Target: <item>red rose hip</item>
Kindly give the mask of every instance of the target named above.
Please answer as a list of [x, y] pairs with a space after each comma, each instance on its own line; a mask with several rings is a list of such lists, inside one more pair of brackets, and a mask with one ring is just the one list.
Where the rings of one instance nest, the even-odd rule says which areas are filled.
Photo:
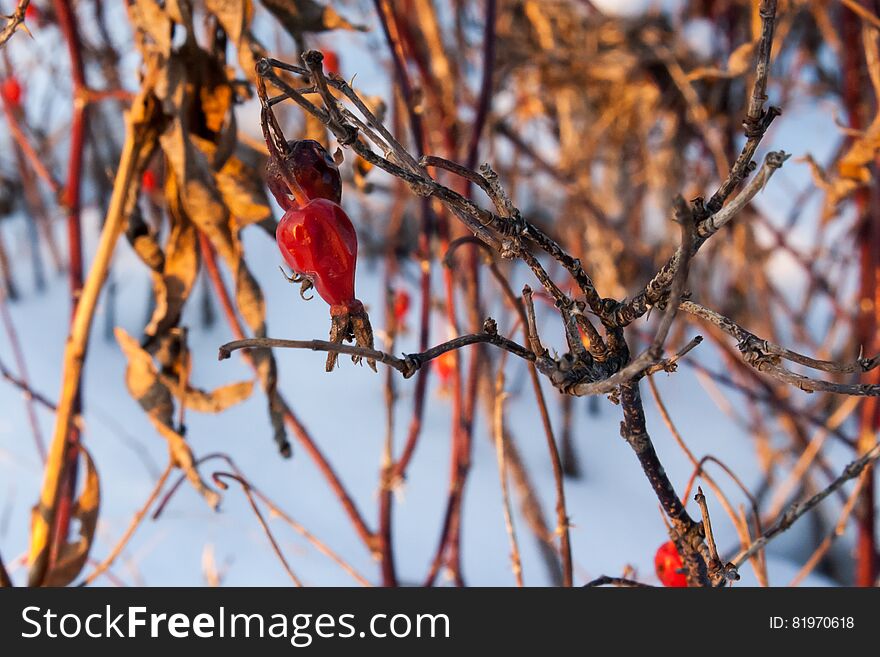
[[353, 225], [344, 210], [334, 202], [318, 197], [300, 208], [291, 208], [285, 213], [276, 230], [276, 240], [286, 262], [294, 271], [311, 279], [318, 293], [331, 307], [331, 315], [338, 306], [340, 311], [358, 303], [354, 295], [354, 282], [357, 254], [357, 238]]
[[683, 570], [683, 561], [673, 541], [669, 541], [660, 546], [655, 555], [654, 563], [657, 576], [663, 585], [667, 587], [687, 587], [687, 580]]

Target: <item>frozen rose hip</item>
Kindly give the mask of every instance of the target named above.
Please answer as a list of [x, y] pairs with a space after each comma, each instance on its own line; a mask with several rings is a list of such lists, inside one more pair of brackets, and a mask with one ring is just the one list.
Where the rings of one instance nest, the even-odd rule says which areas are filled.
[[[333, 201], [317, 197], [301, 207], [293, 207], [287, 210], [278, 225], [276, 232], [276, 241], [284, 259], [294, 272], [312, 283], [320, 296], [330, 305], [331, 324], [330, 341], [336, 343], [354, 340], [358, 346], [373, 349], [373, 335], [368, 316], [363, 305], [355, 296], [355, 279], [358, 243], [355, 230], [345, 211]], [[331, 372], [337, 361], [337, 353], [328, 353], [326, 369]], [[375, 361], [368, 359], [368, 363], [375, 371]], [[354, 362], [360, 362], [360, 356], [352, 356]]]
[[[266, 168], [266, 183], [285, 212], [276, 229], [276, 241], [284, 259], [296, 274], [290, 281], [303, 283], [301, 294], [312, 285], [330, 306], [331, 325], [329, 339], [331, 343], [355, 342], [363, 350], [373, 350], [374, 339], [368, 314], [362, 303], [356, 298], [354, 289], [358, 242], [355, 230], [345, 211], [340, 206], [342, 187], [338, 169], [334, 161], [320, 143], [312, 140], [291, 141], [286, 139], [275, 117], [262, 80], [257, 85], [261, 103], [261, 127], [270, 154]], [[334, 370], [339, 354], [329, 350], [325, 367], [328, 372]], [[352, 361], [359, 364], [365, 356], [352, 354]], [[375, 360], [366, 355], [367, 364], [375, 371]]]
[[276, 240], [286, 262], [295, 272], [311, 279], [318, 293], [331, 307], [331, 313], [338, 307], [346, 308], [359, 303], [354, 297], [354, 283], [357, 253], [357, 238], [353, 225], [344, 210], [334, 202], [318, 197], [300, 208], [292, 208], [286, 211], [276, 230]]

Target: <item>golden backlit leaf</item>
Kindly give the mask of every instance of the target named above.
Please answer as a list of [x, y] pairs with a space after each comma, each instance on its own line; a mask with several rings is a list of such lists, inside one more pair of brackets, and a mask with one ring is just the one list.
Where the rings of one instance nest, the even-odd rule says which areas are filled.
[[157, 51], [167, 57], [171, 50], [171, 20], [156, 0], [134, 0], [129, 7], [129, 11], [133, 27], [148, 36]]
[[323, 5], [313, 0], [261, 0], [262, 4], [273, 14], [289, 34], [295, 38], [300, 38], [305, 32], [319, 32], [337, 29], [356, 30], [365, 31], [366, 27], [353, 24], [344, 18], [330, 6]]
[[243, 144], [239, 144], [235, 152], [215, 175], [215, 180], [224, 202], [231, 213], [238, 228], [264, 220], [273, 216], [261, 174], [264, 158], [260, 153]]
[[253, 15], [253, 5], [251, 0], [205, 0], [205, 7], [207, 11], [216, 16], [220, 24], [232, 42], [239, 50], [243, 45], [242, 40], [247, 34]]
[[[184, 397], [184, 403], [187, 408], [194, 411], [206, 413], [219, 413], [249, 398], [253, 389], [253, 382], [245, 381], [225, 385], [211, 391], [206, 391], [193, 386], [187, 386]], [[177, 391], [178, 381], [173, 377], [160, 373], [158, 379], [170, 390]]]
[[751, 41], [743, 44], [736, 48], [731, 54], [728, 59], [726, 69], [721, 69], [713, 67], [700, 67], [688, 73], [687, 78], [691, 81], [706, 79], [733, 78], [744, 74], [751, 69], [755, 51], [758, 41]]
[[171, 230], [166, 243], [164, 264], [162, 272], [154, 277], [154, 289], [156, 293], [157, 304], [150, 322], [144, 330], [147, 335], [152, 336], [162, 335], [178, 324], [184, 306], [195, 284], [199, 267], [198, 239], [195, 227], [185, 214], [181, 211], [175, 195], [168, 202], [168, 213], [171, 220]]

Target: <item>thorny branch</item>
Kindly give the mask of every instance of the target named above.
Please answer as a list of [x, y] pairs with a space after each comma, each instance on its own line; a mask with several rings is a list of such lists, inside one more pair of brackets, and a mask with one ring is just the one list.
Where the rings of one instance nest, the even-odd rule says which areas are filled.
[[25, 24], [25, 15], [31, 0], [18, 0], [17, 6], [12, 15], [1, 17], [5, 20], [5, 24], [0, 31], [0, 48], [12, 37], [16, 30], [23, 29], [27, 32], [27, 28]]

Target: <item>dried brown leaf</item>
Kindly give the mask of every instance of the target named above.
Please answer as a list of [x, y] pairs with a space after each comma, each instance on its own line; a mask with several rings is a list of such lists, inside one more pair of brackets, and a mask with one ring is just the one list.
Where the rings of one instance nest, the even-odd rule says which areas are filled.
[[687, 77], [690, 81], [704, 79], [727, 78], [733, 78], [744, 74], [751, 69], [755, 51], [758, 41], [746, 42], [735, 49], [728, 58], [727, 66], [724, 70], [713, 67], [701, 67], [690, 72]]
[[64, 544], [55, 563], [47, 574], [43, 585], [61, 587], [71, 583], [81, 571], [87, 560], [95, 536], [101, 499], [99, 476], [93, 460], [88, 452], [81, 445], [79, 449], [85, 463], [85, 478], [82, 492], [73, 505], [72, 516], [79, 522], [79, 538], [74, 542]]
[[344, 18], [330, 6], [325, 6], [313, 0], [261, 0], [263, 5], [271, 12], [290, 35], [297, 39], [307, 32], [319, 32], [338, 29], [366, 31], [366, 27], [353, 24]]
[[[189, 410], [206, 413], [219, 413], [245, 400], [251, 395], [253, 388], [253, 382], [244, 381], [230, 384], [208, 391], [192, 386], [187, 386], [183, 402]], [[158, 379], [170, 390], [177, 390], [178, 382], [174, 377], [160, 373]]]
[[126, 383], [130, 393], [147, 414], [153, 425], [167, 443], [171, 457], [174, 463], [183, 470], [188, 480], [205, 499], [211, 507], [216, 508], [219, 502], [219, 495], [204, 482], [195, 467], [192, 451], [184, 438], [172, 428], [174, 409], [172, 393], [162, 381], [150, 354], [139, 346], [137, 341], [118, 326], [115, 331], [116, 339], [128, 361], [126, 373]]

